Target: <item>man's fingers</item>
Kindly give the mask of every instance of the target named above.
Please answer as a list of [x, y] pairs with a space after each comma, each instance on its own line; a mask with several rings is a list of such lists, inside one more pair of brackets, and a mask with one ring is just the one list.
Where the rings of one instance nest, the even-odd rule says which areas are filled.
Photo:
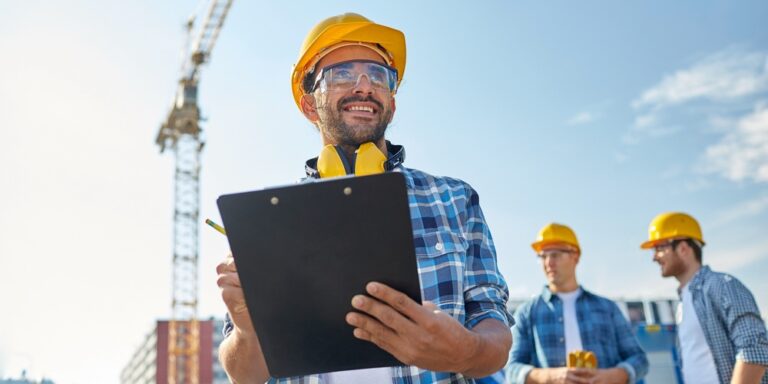
[[362, 295], [355, 295], [352, 300], [352, 306], [357, 309], [366, 313], [375, 318], [387, 327], [399, 334], [407, 333], [415, 330], [415, 325], [405, 316], [388, 305], [366, 296]]
[[381, 283], [371, 282], [366, 285], [366, 290], [369, 294], [387, 304], [417, 323], [423, 323], [431, 319], [432, 311], [427, 309], [403, 293], [396, 290]]
[[236, 273], [227, 273], [225, 274], [219, 274], [217, 280], [217, 284], [220, 288], [229, 287], [236, 287], [241, 288], [239, 277]]
[[396, 356], [400, 352], [398, 346], [402, 346], [404, 343], [398, 341], [399, 339], [396, 333], [375, 319], [360, 313], [351, 312], [346, 315], [347, 323], [355, 327], [353, 335], [357, 338], [371, 342], [390, 353]]
[[381, 339], [375, 339], [371, 333], [360, 328], [356, 328], [353, 330], [353, 334], [357, 339], [368, 341], [375, 344], [382, 349], [388, 352], [394, 356], [399, 359], [398, 355], [400, 352], [394, 345], [385, 340]]
[[575, 375], [581, 377], [589, 378], [593, 377], [596, 373], [596, 369], [582, 368], [571, 368], [569, 371]]
[[221, 274], [229, 272], [237, 272], [237, 271], [234, 259], [230, 253], [222, 262], [218, 264], [216, 269], [217, 273], [217, 274]]
[[226, 286], [221, 288], [221, 296], [226, 305], [232, 314], [238, 314], [243, 312], [247, 310], [247, 309], [243, 293], [241, 288], [237, 287], [230, 286]]
[[590, 378], [588, 377], [583, 376], [583, 373], [576, 369], [572, 369], [568, 371], [566, 378], [568, 383], [585, 384], [589, 384], [590, 382]]

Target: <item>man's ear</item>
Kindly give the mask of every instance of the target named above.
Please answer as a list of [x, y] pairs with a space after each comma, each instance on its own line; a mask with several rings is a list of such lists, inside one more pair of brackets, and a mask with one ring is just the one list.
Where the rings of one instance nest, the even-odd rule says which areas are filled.
[[686, 241], [680, 241], [677, 245], [676, 249], [673, 250], [678, 253], [678, 255], [684, 254], [686, 259], [695, 260], [695, 255], [692, 248], [690, 246]]
[[313, 94], [303, 94], [300, 100], [300, 104], [302, 112], [305, 116], [310, 122], [315, 123], [320, 119], [317, 112], [316, 99]]

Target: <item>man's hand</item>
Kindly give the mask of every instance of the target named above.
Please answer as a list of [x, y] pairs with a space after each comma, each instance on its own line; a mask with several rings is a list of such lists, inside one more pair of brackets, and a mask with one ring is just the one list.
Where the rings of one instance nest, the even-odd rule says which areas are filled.
[[621, 368], [599, 369], [560, 367], [562, 368], [537, 368], [532, 370], [527, 378], [526, 383], [533, 384], [543, 383], [550, 384], [623, 384], [627, 383], [629, 378], [627, 371]]
[[219, 347], [219, 358], [231, 382], [236, 384], [243, 383], [263, 383], [268, 380], [269, 375], [257, 335], [253, 327], [249, 313], [246, 306], [243, 293], [233, 257], [229, 253], [224, 261], [217, 265], [216, 271], [218, 275], [217, 284], [220, 288], [222, 297], [228, 309], [229, 314], [234, 326], [232, 333], [224, 339]]
[[593, 382], [591, 380], [597, 371], [595, 369], [581, 368], [575, 368], [561, 367], [559, 368], [536, 368], [531, 371], [526, 380], [526, 383], [535, 384], [588, 384]]
[[622, 368], [611, 368], [609, 369], [597, 369], [589, 382], [591, 384], [624, 384], [628, 382], [629, 376], [626, 370]]
[[351, 312], [346, 315], [347, 322], [355, 328], [353, 332], [355, 337], [371, 342], [390, 353], [403, 363], [434, 371], [453, 372], [464, 372], [470, 369], [471, 359], [477, 354], [482, 342], [478, 335], [470, 331], [449, 315], [440, 311], [433, 303], [418, 304], [406, 295], [383, 284], [373, 282], [366, 285], [366, 290], [373, 298], [362, 295], [355, 295], [352, 300], [352, 306], [364, 313]]
[[218, 275], [217, 284], [221, 290], [222, 298], [226, 305], [231, 319], [235, 327], [235, 331], [239, 332], [245, 336], [254, 336], [255, 332], [252, 323], [245, 301], [242, 289], [233, 256], [230, 254], [218, 265], [216, 269]]

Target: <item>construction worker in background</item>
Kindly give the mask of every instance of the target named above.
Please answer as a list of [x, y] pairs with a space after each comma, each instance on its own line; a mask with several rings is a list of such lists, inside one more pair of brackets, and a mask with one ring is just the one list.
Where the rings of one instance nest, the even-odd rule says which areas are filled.
[[653, 249], [653, 260], [660, 265], [662, 277], [675, 277], [679, 283], [678, 293], [681, 300], [677, 310], [676, 318], [681, 353], [684, 382], [701, 384], [714, 383], [768, 383], [768, 377], [765, 373], [768, 362], [768, 339], [765, 325], [751, 292], [737, 279], [727, 274], [712, 271], [709, 267], [702, 265], [702, 248], [705, 244], [698, 221], [686, 213], [669, 212], [656, 216], [650, 224], [648, 241], [641, 244], [641, 249]]
[[[320, 155], [305, 163], [308, 179], [350, 174], [360, 175], [388, 171], [401, 172], [405, 177], [410, 203], [414, 241], [424, 303], [418, 303], [384, 284], [373, 282], [362, 288], [371, 296], [359, 295], [349, 299], [357, 312], [350, 311], [345, 319], [355, 337], [373, 343], [409, 366], [339, 372], [278, 380], [287, 383], [473, 383], [473, 378], [486, 376], [503, 369], [511, 343], [510, 317], [506, 309], [508, 288], [498, 269], [493, 242], [480, 207], [477, 193], [466, 183], [456, 179], [434, 176], [402, 166], [403, 148], [386, 141], [384, 135], [395, 111], [395, 94], [405, 72], [406, 51], [403, 32], [373, 22], [358, 14], [348, 13], [326, 19], [313, 28], [305, 39], [291, 79], [294, 100], [300, 111], [319, 131], [323, 145]], [[230, 320], [225, 327], [226, 337], [220, 348], [220, 360], [234, 383], [277, 382], [270, 378], [257, 336], [246, 308], [233, 260], [230, 256], [217, 267], [218, 281]], [[290, 298], [300, 305], [302, 298]], [[344, 241], [344, 234], [339, 234], [338, 241]]]
[[[577, 281], [576, 268], [581, 256], [581, 249], [575, 233], [567, 226], [551, 222], [542, 228], [532, 246], [540, 260], [548, 283], [541, 293], [517, 308], [514, 315], [513, 338], [514, 342], [506, 372], [507, 380], [512, 383], [634, 383], [644, 377], [648, 370], [648, 362], [631, 329], [630, 325], [614, 302], [585, 290]], [[588, 353], [593, 358], [592, 367], [574, 367], [567, 363], [570, 357]]]

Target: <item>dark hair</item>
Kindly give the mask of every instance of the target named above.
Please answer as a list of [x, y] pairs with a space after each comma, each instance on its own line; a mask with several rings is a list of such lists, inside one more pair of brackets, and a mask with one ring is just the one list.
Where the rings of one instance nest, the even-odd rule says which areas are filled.
[[314, 69], [313, 71], [307, 72], [304, 77], [302, 81], [302, 88], [305, 93], [311, 93], [315, 84], [316, 76]]
[[673, 239], [672, 244], [674, 251], [680, 243], [685, 242], [693, 251], [696, 259], [701, 265], [702, 261], [702, 247], [696, 240], [689, 238], [684, 239], [680, 239], [674, 240]]

